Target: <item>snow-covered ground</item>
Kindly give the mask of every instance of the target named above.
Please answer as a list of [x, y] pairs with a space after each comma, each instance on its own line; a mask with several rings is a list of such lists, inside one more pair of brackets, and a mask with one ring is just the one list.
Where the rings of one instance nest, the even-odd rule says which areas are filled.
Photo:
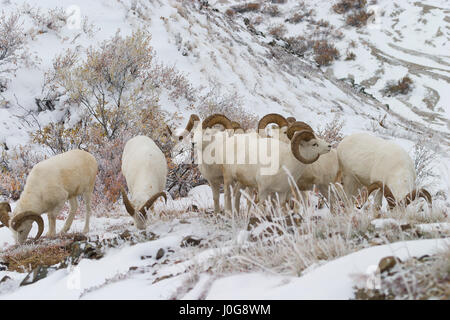
[[[37, 129], [33, 122], [29, 125], [19, 119], [31, 110], [42, 125], [62, 119], [66, 113], [57, 105], [55, 111], [37, 112], [35, 98], [45, 98], [43, 90], [45, 75], [51, 68], [54, 58], [69, 48], [83, 54], [86, 49], [114, 36], [118, 30], [124, 36], [141, 27], [153, 34], [151, 42], [158, 60], [183, 72], [195, 87], [204, 93], [214, 88], [218, 95], [238, 97], [236, 104], [259, 116], [273, 111], [294, 116], [316, 128], [322, 127], [336, 116], [344, 121], [343, 134], [367, 131], [396, 141], [412, 155], [416, 141], [422, 140], [436, 155], [432, 163], [436, 176], [430, 191], [447, 195], [447, 199], [439, 198], [434, 203], [448, 214], [450, 186], [450, 82], [450, 6], [447, 0], [401, 1], [378, 0], [371, 8], [376, 12], [375, 19], [362, 29], [346, 26], [343, 16], [334, 13], [331, 8], [335, 1], [305, 1], [306, 9], [314, 9], [316, 21], [324, 19], [344, 36], [333, 43], [341, 52], [341, 58], [328, 67], [317, 67], [308, 56], [302, 58], [285, 53], [281, 40], [271, 44], [273, 37], [267, 34], [269, 28], [279, 24], [287, 26], [287, 36], [309, 34], [312, 27], [307, 19], [297, 24], [283, 23], [298, 7], [299, 1], [289, 0], [279, 5], [280, 15], [272, 18], [257, 11], [228, 17], [224, 11], [242, 1], [210, 1], [207, 8], [174, 0], [140, 1], [127, 0], [101, 1], [74, 1], [30, 0], [2, 1], [0, 9], [7, 14], [20, 10], [31, 56], [37, 58], [33, 67], [21, 66], [1, 96], [9, 103], [0, 108], [0, 147], [4, 142], [9, 149], [30, 143], [29, 133]], [[147, 229], [158, 236], [157, 240], [109, 249], [101, 260], [83, 259], [77, 267], [54, 271], [46, 278], [28, 286], [18, 287], [26, 274], [0, 270], [0, 280], [6, 275], [12, 278], [0, 284], [0, 299], [57, 298], [62, 299], [348, 299], [353, 297], [352, 286], [356, 284], [355, 274], [364, 273], [385, 256], [396, 255], [401, 258], [430, 254], [437, 250], [448, 249], [449, 238], [406, 241], [367, 248], [304, 271], [299, 277], [262, 272], [246, 272], [223, 276], [200, 271], [196, 275], [196, 266], [216, 256], [224, 255], [235, 243], [237, 236], [227, 237], [220, 228], [212, 228], [199, 217], [202, 213], [189, 213], [153, 220]], [[112, 217], [92, 217], [90, 237], [111, 238], [125, 230], [135, 231], [124, 209], [120, 206]], [[80, 25], [63, 25], [55, 30], [41, 25], [26, 12], [29, 7], [44, 13], [57, 7], [66, 10], [73, 9], [81, 15]], [[169, 202], [175, 211], [181, 212], [194, 203], [200, 208], [212, 208], [209, 186], [199, 186], [188, 197]], [[408, 74], [414, 82], [414, 90], [406, 96], [387, 97], [380, 92], [388, 81], [397, 80]], [[184, 248], [179, 245], [186, 236], [226, 239], [221, 248]], [[187, 119], [192, 110], [190, 105], [162, 94], [159, 101], [162, 109], [171, 113], [177, 112]], [[8, 228], [0, 228], [0, 248], [7, 248], [15, 243]], [[423, 231], [448, 231], [448, 220], [442, 224], [425, 224], [416, 226]], [[264, 18], [255, 27], [265, 35], [251, 33], [244, 19], [252, 21], [260, 16]], [[341, 78], [351, 78], [373, 97], [353, 88]], [[74, 221], [71, 231], [82, 231], [83, 220], [82, 215]], [[373, 221], [375, 227], [383, 227], [393, 222], [386, 219]], [[344, 61], [346, 51], [354, 52], [356, 60]], [[156, 260], [156, 255], [161, 248], [165, 251], [164, 258]], [[63, 221], [57, 219], [57, 230], [61, 229]], [[378, 124], [384, 118], [383, 128]]]

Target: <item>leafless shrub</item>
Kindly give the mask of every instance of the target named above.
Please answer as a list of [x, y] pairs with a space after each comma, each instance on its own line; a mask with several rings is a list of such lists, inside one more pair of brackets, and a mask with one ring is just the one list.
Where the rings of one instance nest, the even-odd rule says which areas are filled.
[[414, 145], [413, 154], [413, 158], [415, 167], [416, 175], [416, 185], [423, 187], [427, 186], [427, 182], [430, 183], [430, 179], [432, 180], [436, 178], [437, 176], [434, 171], [434, 167], [433, 163], [436, 159], [436, 153], [426, 147], [426, 140], [420, 140]]
[[321, 27], [327, 28], [331, 26], [330, 25], [329, 22], [323, 19], [322, 19], [318, 21], [317, 20], [316, 24]]
[[49, 32], [50, 30], [52, 31], [59, 32], [67, 23], [68, 16], [64, 9], [59, 7], [53, 8], [55, 9], [50, 9], [46, 12], [42, 12], [40, 8], [35, 8], [28, 4], [24, 4], [22, 12], [30, 17], [38, 28], [37, 33], [40, 34]]
[[363, 9], [366, 5], [366, 0], [340, 0], [339, 2], [334, 5], [332, 7], [335, 12], [339, 14], [343, 14], [355, 9]]
[[366, 25], [368, 20], [373, 14], [373, 12], [368, 12], [364, 10], [361, 10], [347, 16], [346, 21], [347, 25], [353, 26], [358, 28]]
[[388, 82], [385, 87], [382, 91], [384, 95], [393, 96], [400, 94], [404, 95], [409, 93], [413, 88], [412, 83], [413, 85], [413, 83], [412, 79], [407, 76], [406, 76], [396, 82], [392, 81]]
[[312, 49], [314, 41], [306, 39], [305, 37], [301, 36], [296, 36], [294, 37], [290, 37], [286, 39], [285, 40], [288, 46], [289, 51], [294, 54], [301, 56], [303, 56], [305, 52], [309, 51], [308, 50]]
[[236, 13], [236, 11], [230, 8], [228, 8], [225, 12], [226, 15], [230, 17], [234, 16]]
[[259, 119], [255, 114], [249, 112], [240, 105], [242, 105], [241, 98], [237, 93], [227, 94], [223, 94], [219, 86], [213, 84], [207, 93], [200, 97], [198, 104], [197, 111], [202, 118], [205, 118], [210, 115], [216, 113], [225, 114], [230, 120], [239, 122], [244, 130], [245, 129], [255, 128]]
[[344, 136], [343, 137], [342, 129], [344, 125], [344, 120], [341, 120], [339, 115], [336, 115], [333, 120], [332, 120], [326, 124], [323, 128], [319, 127], [316, 131], [317, 135], [322, 139], [331, 144], [333, 148], [337, 147], [337, 146]]
[[356, 55], [355, 53], [350, 51], [350, 52], [347, 53], [347, 57], [346, 55], [345, 61], [354, 61], [356, 59]]
[[254, 12], [259, 11], [261, 7], [260, 3], [254, 2], [252, 3], [247, 3], [240, 5], [231, 7], [232, 10], [236, 13], [241, 13]]
[[280, 24], [278, 25], [269, 27], [269, 34], [273, 36], [278, 39], [282, 38], [287, 31], [286, 27], [284, 25]]
[[262, 11], [263, 13], [268, 15], [272, 17], [276, 17], [280, 16], [281, 13], [277, 5], [265, 5]]
[[106, 136], [110, 139], [114, 139], [119, 129], [127, 129], [138, 111], [149, 108], [157, 108], [160, 91], [165, 90], [174, 101], [182, 99], [189, 104], [195, 100], [195, 90], [183, 74], [179, 72], [174, 68], [155, 62], [153, 49], [150, 45], [151, 36], [145, 32], [139, 30], [124, 39], [117, 33], [112, 39], [102, 42], [99, 48], [90, 47], [87, 52], [86, 60], [81, 61], [76, 53], [70, 50], [55, 59], [52, 70], [46, 74], [46, 82], [44, 91], [46, 98], [51, 94], [54, 100], [60, 99], [63, 106], [79, 106], [102, 127]]
[[9, 80], [15, 73], [21, 65], [31, 66], [33, 62], [26, 46], [27, 41], [24, 32], [20, 18], [20, 13], [13, 13], [8, 15], [3, 12], [0, 15], [0, 85], [2, 88], [0, 92], [5, 91]]
[[0, 174], [2, 178], [0, 180], [0, 195], [3, 195], [14, 200], [18, 199], [22, 191], [25, 184], [26, 178], [29, 172], [35, 164], [44, 159], [44, 155], [38, 153], [29, 146], [18, 146], [7, 152], [3, 149], [0, 170]]
[[326, 66], [330, 65], [332, 61], [333, 61], [339, 57], [339, 51], [331, 44], [327, 42], [329, 41], [323, 40], [319, 40], [314, 43], [314, 48], [313, 46], [315, 56], [314, 57], [315, 61], [321, 66]]

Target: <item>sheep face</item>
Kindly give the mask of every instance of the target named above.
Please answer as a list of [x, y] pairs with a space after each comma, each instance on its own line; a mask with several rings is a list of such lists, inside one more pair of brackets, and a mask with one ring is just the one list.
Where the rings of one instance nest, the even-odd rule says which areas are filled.
[[147, 216], [138, 211], [132, 216], [134, 223], [137, 229], [142, 230], [144, 230], [146, 227], [146, 221]]
[[326, 142], [323, 140], [316, 137], [313, 138], [309, 140], [301, 140], [299, 144], [299, 152], [301, 156], [305, 159], [309, 161], [318, 160], [319, 156], [327, 153], [331, 151], [331, 145]]
[[152, 210], [154, 202], [161, 197], [165, 198], [164, 199], [167, 203], [167, 196], [164, 192], [160, 192], [154, 195], [148, 199], [143, 206], [141, 206], [139, 210], [135, 209], [140, 207], [135, 207], [128, 198], [128, 197], [124, 189], [122, 187], [121, 191], [124, 204], [126, 209], [129, 214], [133, 218], [136, 227], [140, 230], [146, 229], [147, 212]]
[[14, 238], [16, 242], [16, 244], [23, 244], [27, 239], [28, 235], [30, 232], [32, 227], [33, 221], [27, 220], [29, 221], [25, 221], [15, 230], [11, 229], [13, 233]]

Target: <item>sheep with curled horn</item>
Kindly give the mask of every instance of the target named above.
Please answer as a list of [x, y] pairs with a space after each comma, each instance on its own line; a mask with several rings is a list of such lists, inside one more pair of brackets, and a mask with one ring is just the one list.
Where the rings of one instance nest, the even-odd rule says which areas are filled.
[[39, 239], [44, 230], [44, 224], [41, 214], [47, 213], [49, 224], [48, 236], [52, 237], [56, 235], [56, 218], [68, 199], [70, 206], [70, 211], [63, 228], [60, 232], [67, 232], [70, 228], [78, 207], [77, 196], [82, 196], [86, 206], [85, 224], [83, 232], [88, 234], [91, 211], [90, 204], [98, 168], [97, 162], [93, 156], [87, 152], [80, 150], [73, 150], [57, 155], [40, 162], [33, 167], [28, 176], [22, 193], [12, 213], [10, 205], [6, 203], [0, 203], [0, 221], [13, 232], [17, 244], [21, 244], [25, 242], [34, 222], [37, 222], [38, 230], [35, 240]]
[[[323, 155], [314, 162], [306, 167], [303, 174], [297, 181], [298, 190], [302, 192], [303, 197], [306, 201], [307, 197], [306, 191], [311, 190], [316, 186], [321, 194], [328, 200], [330, 200], [328, 189], [331, 184], [336, 183], [338, 167], [337, 154], [336, 150], [331, 150], [331, 152]], [[276, 123], [283, 128], [281, 138], [287, 141], [290, 141], [295, 133], [302, 130], [313, 131], [310, 125], [302, 121], [298, 121], [293, 117], [289, 117], [285, 119], [287, 122], [289, 127], [287, 127], [283, 117], [277, 114], [272, 114], [265, 117], [260, 121], [259, 128], [263, 129], [270, 123]]]
[[[301, 126], [299, 122], [295, 122], [288, 127], [286, 132], [291, 132], [291, 139], [287, 141], [283, 139], [264, 137], [256, 133], [250, 133], [226, 137], [226, 145], [234, 145], [236, 154], [229, 155], [219, 148], [219, 158], [224, 159], [223, 167], [225, 190], [225, 210], [231, 210], [231, 187], [237, 185], [235, 192], [235, 208], [239, 211], [240, 197], [240, 188], [252, 188], [257, 190], [260, 202], [266, 201], [271, 194], [278, 193], [281, 203], [284, 203], [291, 190], [285, 168], [296, 181], [301, 175], [305, 169], [306, 165], [315, 162], [321, 155], [330, 151], [331, 146], [322, 140], [317, 138], [310, 127]], [[255, 164], [250, 161], [244, 163], [238, 163], [226, 157], [232, 156], [238, 159], [252, 159], [252, 155], [259, 155], [259, 148], [274, 146], [268, 154], [270, 162], [268, 169], [264, 159], [257, 158]], [[278, 121], [280, 126], [285, 127], [287, 122], [281, 115], [266, 117], [263, 122], [260, 121], [259, 128], [273, 121]], [[242, 138], [246, 143], [241, 144]]]
[[424, 198], [431, 207], [432, 203], [432, 198], [430, 194], [426, 189], [416, 189], [416, 174], [414, 164], [412, 160], [406, 151], [392, 141], [388, 141], [365, 133], [357, 133], [346, 137], [342, 140], [337, 148], [339, 165], [339, 170], [341, 174], [344, 191], [349, 199], [358, 198], [362, 194], [362, 201], [361, 205], [365, 202], [370, 194], [376, 190], [380, 190], [375, 197], [375, 203], [377, 207], [381, 207], [383, 195], [386, 198], [389, 208], [393, 208], [399, 204], [408, 205], [418, 197]]
[[145, 229], [147, 218], [147, 211], [151, 210], [156, 200], [163, 197], [167, 203], [167, 197], [164, 191], [166, 184], [168, 169], [167, 162], [164, 154], [159, 148], [153, 140], [146, 136], [140, 135], [128, 140], [125, 145], [122, 157], [122, 164], [121, 168], [131, 195], [131, 201], [122, 187], [121, 191], [124, 204], [127, 211], [134, 220], [135, 226], [139, 229]]
[[259, 120], [257, 128], [259, 134], [263, 137], [269, 137], [265, 130], [269, 124], [275, 124], [279, 127], [276, 129], [272, 129], [272, 136], [275, 136], [285, 142], [289, 142], [289, 138], [286, 138], [286, 133], [289, 123], [282, 115], [276, 113], [272, 113], [266, 115]]
[[199, 170], [202, 175], [208, 182], [212, 190], [214, 205], [214, 213], [220, 213], [220, 207], [219, 198], [220, 194], [220, 187], [223, 183], [222, 162], [217, 162], [212, 158], [208, 147], [215, 143], [220, 143], [217, 141], [223, 141], [224, 137], [229, 134], [213, 127], [220, 125], [227, 130], [233, 129], [233, 124], [227, 117], [221, 114], [214, 114], [201, 121], [197, 115], [191, 115], [188, 123], [184, 132], [192, 133], [194, 144], [196, 145], [195, 149], [197, 153], [199, 161], [198, 166]]

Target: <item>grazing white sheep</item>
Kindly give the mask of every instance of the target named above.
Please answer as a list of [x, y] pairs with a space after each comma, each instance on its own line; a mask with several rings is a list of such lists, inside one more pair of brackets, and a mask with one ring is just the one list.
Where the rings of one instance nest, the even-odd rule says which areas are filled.
[[135, 224], [138, 229], [144, 229], [147, 217], [147, 210], [151, 208], [156, 200], [160, 197], [164, 197], [167, 202], [167, 197], [163, 190], [165, 189], [168, 170], [167, 162], [164, 154], [155, 143], [153, 140], [146, 136], [140, 135], [129, 140], [125, 145], [122, 157], [122, 172], [126, 180], [129, 191], [131, 195], [131, 202], [128, 198], [124, 189], [122, 187], [122, 196], [127, 212], [133, 217]]
[[91, 212], [90, 204], [96, 176], [98, 169], [97, 161], [90, 153], [80, 150], [73, 150], [54, 156], [35, 165], [28, 175], [24, 189], [11, 216], [8, 214], [11, 210], [9, 204], [3, 203], [0, 207], [0, 221], [12, 230], [17, 243], [22, 244], [26, 239], [32, 227], [33, 222], [38, 223], [38, 232], [35, 241], [41, 236], [44, 228], [44, 224], [41, 215], [47, 213], [49, 224], [48, 236], [56, 236], [56, 218], [68, 200], [70, 204], [70, 212], [63, 227], [62, 232], [67, 232], [70, 228], [78, 207], [77, 196], [82, 196], [86, 206], [86, 213], [84, 233], [89, 232], [89, 223]]
[[[208, 182], [212, 190], [214, 205], [214, 212], [216, 213], [220, 212], [220, 205], [219, 201], [220, 191], [220, 187], [223, 183], [222, 163], [211, 161], [214, 160], [209, 153], [208, 148], [215, 140], [217, 135], [226, 135], [229, 133], [222, 132], [212, 126], [221, 124], [225, 129], [233, 129], [233, 123], [226, 117], [224, 115], [218, 114], [211, 115], [202, 122], [197, 115], [193, 114], [190, 118], [186, 127], [185, 132], [193, 132], [193, 140], [196, 145], [197, 143], [197, 150], [200, 154], [201, 159], [198, 164], [199, 171]], [[184, 137], [180, 137], [181, 140]]]
[[[342, 182], [345, 193], [351, 199], [362, 194], [364, 197], [363, 202], [365, 202], [370, 193], [381, 188], [382, 191], [377, 194], [375, 202], [380, 208], [383, 194], [388, 202], [390, 208], [395, 207], [399, 202], [407, 205], [418, 196], [423, 197], [431, 204], [432, 201], [430, 193], [424, 189], [416, 190], [416, 174], [413, 161], [405, 150], [393, 142], [389, 141], [364, 133], [357, 133], [346, 137], [342, 140], [337, 148], [340, 175], [342, 176]], [[363, 190], [367, 187], [367, 191]]]
[[[230, 188], [236, 184], [237, 188], [250, 187], [258, 190], [259, 200], [264, 201], [273, 193], [278, 193], [281, 203], [285, 201], [290, 190], [286, 168], [296, 181], [301, 175], [305, 169], [306, 165], [315, 162], [321, 155], [330, 151], [331, 146], [325, 142], [317, 138], [310, 127], [306, 128], [303, 123], [295, 122], [288, 127], [286, 134], [290, 139], [288, 144], [279, 138], [268, 138], [262, 137], [255, 133], [226, 137], [225, 146], [234, 146], [234, 153], [225, 153], [221, 147], [216, 149], [220, 153], [219, 158], [224, 159], [223, 171], [225, 190], [225, 210], [231, 210], [231, 192]], [[270, 164], [264, 163], [265, 159], [255, 156], [261, 153], [262, 148], [267, 148], [267, 146], [276, 146], [267, 150], [268, 158], [273, 160]], [[239, 201], [239, 193], [236, 193], [236, 208], [238, 211]], [[237, 139], [247, 139], [247, 144], [239, 143]], [[240, 163], [237, 159], [246, 159], [245, 163]], [[257, 160], [252, 163], [251, 159]]]
[[306, 191], [313, 190], [314, 186], [317, 188], [321, 195], [327, 199], [330, 204], [330, 208], [333, 212], [335, 203], [333, 193], [329, 191], [330, 185], [336, 183], [338, 178], [339, 164], [336, 149], [332, 149], [330, 152], [319, 157], [317, 161], [307, 166], [301, 176], [297, 181], [298, 188], [303, 194], [305, 201], [307, 200]]

